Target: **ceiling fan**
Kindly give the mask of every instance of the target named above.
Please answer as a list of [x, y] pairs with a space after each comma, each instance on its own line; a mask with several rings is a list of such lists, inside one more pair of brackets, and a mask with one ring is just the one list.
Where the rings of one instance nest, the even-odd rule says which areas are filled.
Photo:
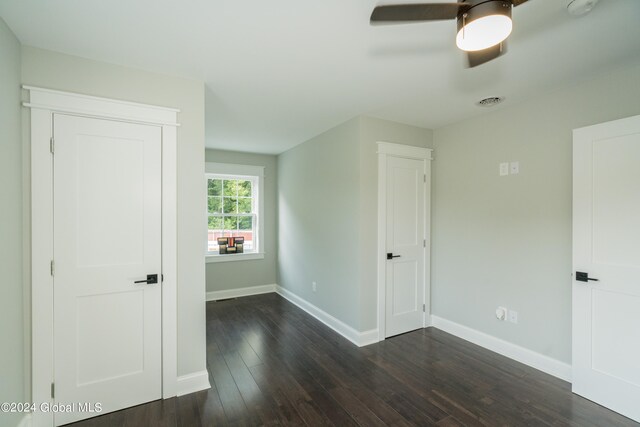
[[384, 5], [375, 7], [370, 18], [371, 24], [384, 23], [401, 23], [456, 19], [458, 32], [456, 38], [456, 44], [462, 50], [466, 51], [469, 67], [475, 67], [494, 59], [506, 53], [506, 39], [512, 31], [512, 22], [511, 17], [512, 7], [521, 5], [529, 0], [458, 0], [458, 3], [437, 3]]

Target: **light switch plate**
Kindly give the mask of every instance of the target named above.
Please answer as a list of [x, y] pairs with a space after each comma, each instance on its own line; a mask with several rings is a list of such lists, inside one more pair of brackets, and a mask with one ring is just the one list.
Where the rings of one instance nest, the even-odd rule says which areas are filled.
[[499, 175], [501, 176], [505, 176], [509, 174], [509, 163], [505, 162], [499, 164]]

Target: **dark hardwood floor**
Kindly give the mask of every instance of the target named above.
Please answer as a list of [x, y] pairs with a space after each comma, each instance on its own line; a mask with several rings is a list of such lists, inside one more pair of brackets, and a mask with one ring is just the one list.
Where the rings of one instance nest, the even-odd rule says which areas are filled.
[[411, 426], [630, 426], [639, 424], [571, 393], [570, 384], [432, 328], [415, 331], [363, 348], [358, 348], [278, 295], [268, 294], [207, 304], [207, 355], [212, 389], [164, 401], [158, 401], [77, 423], [73, 426], [214, 426], [223, 425], [246, 426], [268, 425]]

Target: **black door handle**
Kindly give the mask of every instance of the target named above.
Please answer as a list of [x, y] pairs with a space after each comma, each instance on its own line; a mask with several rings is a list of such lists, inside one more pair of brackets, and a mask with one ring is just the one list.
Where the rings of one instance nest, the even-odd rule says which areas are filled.
[[393, 253], [387, 253], [387, 260], [392, 260], [390, 259], [400, 257], [400, 255], [393, 255]]
[[599, 279], [591, 278], [588, 277], [588, 273], [584, 272], [576, 272], [576, 281], [586, 282], [591, 281], [599, 281]]
[[137, 284], [140, 283], [153, 284], [157, 284], [158, 282], [158, 275], [156, 274], [149, 274], [151, 275], [147, 275], [147, 280], [134, 281], [136, 282], [133, 282]]

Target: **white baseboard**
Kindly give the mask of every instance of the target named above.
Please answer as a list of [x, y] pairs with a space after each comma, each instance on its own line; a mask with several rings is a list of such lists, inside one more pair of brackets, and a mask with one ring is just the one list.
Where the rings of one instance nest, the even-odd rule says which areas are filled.
[[283, 297], [332, 329], [356, 345], [360, 347], [368, 345], [378, 341], [378, 329], [360, 332], [300, 297], [288, 290], [280, 286], [276, 286], [276, 292]]
[[198, 372], [178, 377], [177, 382], [177, 397], [184, 395], [195, 392], [205, 390], [211, 388], [209, 381], [209, 375], [207, 370]]
[[457, 323], [432, 315], [431, 318], [431, 325], [439, 329], [480, 346], [561, 379], [570, 382], [572, 377], [572, 370], [571, 365], [498, 338]]
[[276, 286], [278, 285], [272, 284], [266, 285], [256, 286], [234, 289], [207, 292], [206, 297], [206, 301], [214, 301], [222, 299], [234, 298], [260, 294], [276, 292]]
[[359, 334], [359, 342], [358, 346], [362, 347], [365, 346], [379, 342], [379, 333], [378, 329], [372, 329], [367, 331], [361, 332]]
[[26, 414], [24, 414], [24, 415], [17, 427], [31, 427], [32, 425], [32, 421], [30, 412]]

